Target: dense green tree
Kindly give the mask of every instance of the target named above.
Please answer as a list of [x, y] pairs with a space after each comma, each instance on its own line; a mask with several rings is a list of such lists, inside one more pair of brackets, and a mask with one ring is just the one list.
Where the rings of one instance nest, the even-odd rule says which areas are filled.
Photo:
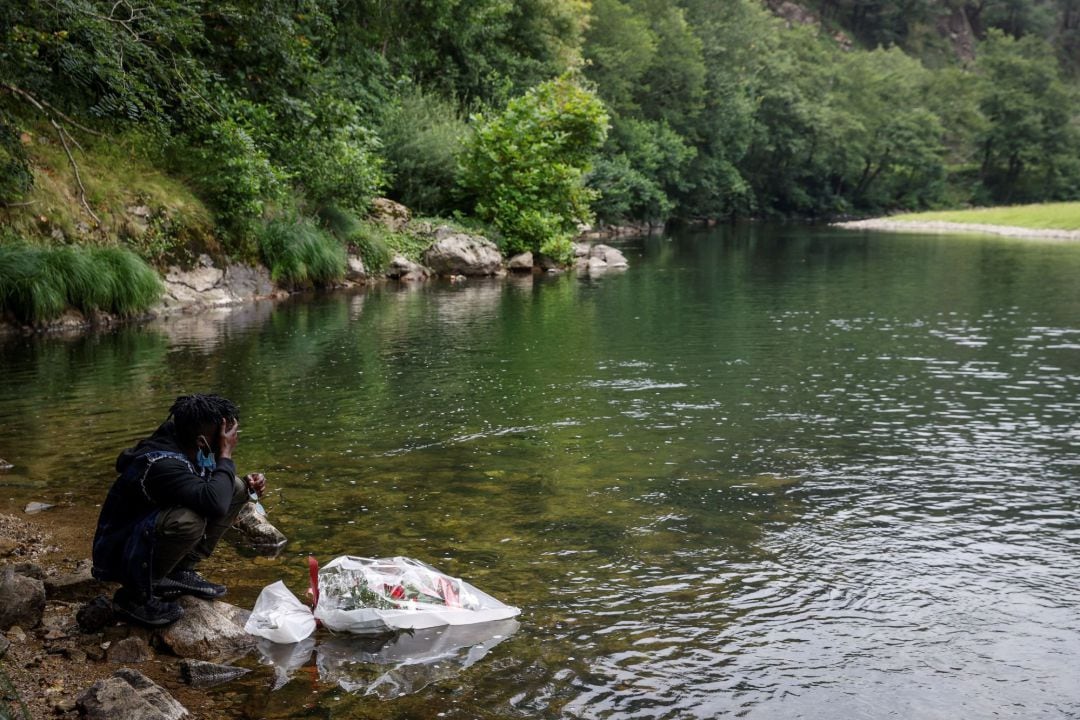
[[988, 123], [979, 137], [982, 179], [993, 200], [1000, 202], [1017, 202], [1023, 200], [1073, 198], [1080, 192], [1080, 169], [1077, 164], [1080, 151], [1074, 113], [1076, 93], [1063, 83], [1053, 52], [1048, 44], [1032, 35], [1018, 40], [993, 30], [981, 48], [978, 65], [982, 81], [979, 103]]
[[603, 142], [608, 128], [608, 118], [599, 99], [568, 75], [541, 84], [510, 102], [502, 112], [490, 118], [479, 116], [475, 119], [477, 127], [463, 160], [462, 185], [475, 199], [475, 211], [479, 217], [495, 225], [501, 233], [504, 249], [512, 254], [529, 250], [565, 260], [570, 259], [570, 240], [578, 224], [591, 219], [589, 204], [595, 197], [584, 185], [583, 177], [593, 156]]

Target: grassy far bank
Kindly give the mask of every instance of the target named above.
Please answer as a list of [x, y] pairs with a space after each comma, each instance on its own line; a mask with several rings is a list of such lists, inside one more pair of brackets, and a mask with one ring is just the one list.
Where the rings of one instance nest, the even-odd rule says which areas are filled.
[[1080, 230], [1080, 202], [1065, 202], [1061, 203], [1034, 204], [946, 211], [938, 211], [901, 214], [887, 218], [891, 221], [902, 223], [939, 222], [1004, 226], [1033, 229], [1072, 230]]

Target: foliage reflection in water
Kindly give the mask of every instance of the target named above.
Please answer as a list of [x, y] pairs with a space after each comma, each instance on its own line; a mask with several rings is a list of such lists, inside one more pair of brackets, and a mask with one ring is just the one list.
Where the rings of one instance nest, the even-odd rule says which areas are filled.
[[[36, 339], [2, 344], [0, 454], [17, 464], [6, 479], [14, 502], [104, 495], [114, 453], [153, 426], [176, 393], [197, 388], [225, 388], [243, 409], [241, 465], [265, 470], [276, 486], [263, 504], [292, 541], [281, 558], [252, 560], [228, 549], [222, 557], [235, 601], [250, 606], [260, 587], [282, 577], [297, 592], [306, 585], [304, 555], [416, 556], [524, 610], [520, 624], [475, 664], [460, 663], [396, 700], [345, 692], [310, 660], [274, 693], [271, 669], [215, 692], [237, 717], [462, 718], [485, 717], [710, 718], [727, 713], [750, 717], [1065, 717], [1080, 713], [1080, 577], [1080, 468], [1075, 459], [1080, 401], [1080, 246], [973, 238], [906, 237], [788, 228], [754, 228], [632, 243], [630, 271], [592, 279], [571, 276], [378, 290], [249, 308], [208, 323], [175, 323], [74, 340]], [[385, 668], [374, 661], [348, 667], [357, 688], [368, 688]]]

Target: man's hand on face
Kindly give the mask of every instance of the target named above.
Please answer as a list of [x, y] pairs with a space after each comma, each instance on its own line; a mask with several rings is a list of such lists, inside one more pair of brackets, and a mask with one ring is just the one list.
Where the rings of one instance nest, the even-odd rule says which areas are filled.
[[221, 424], [219, 437], [220, 457], [225, 458], [231, 458], [233, 451], [238, 443], [238, 432], [239, 422], [236, 418], [230, 423], [227, 419], [223, 418]]
[[245, 476], [245, 481], [247, 486], [250, 491], [255, 493], [258, 497], [262, 497], [265, 491], [266, 485], [266, 481], [265, 476], [261, 473], [252, 473]]

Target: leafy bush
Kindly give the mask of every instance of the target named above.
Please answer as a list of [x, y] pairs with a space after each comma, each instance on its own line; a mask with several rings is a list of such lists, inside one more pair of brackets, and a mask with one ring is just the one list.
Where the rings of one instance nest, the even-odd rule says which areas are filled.
[[469, 128], [454, 102], [417, 88], [410, 88], [383, 115], [380, 130], [390, 178], [389, 194], [415, 211], [423, 213], [439, 213], [456, 209], [454, 190], [459, 169], [459, 160], [469, 134]]
[[339, 281], [344, 277], [346, 265], [346, 253], [341, 243], [310, 220], [304, 218], [292, 219], [285, 218], [273, 220], [265, 224], [259, 234], [258, 241], [263, 260], [270, 269], [273, 280], [298, 287], [315, 286], [326, 286]]
[[132, 252], [122, 248], [46, 247], [14, 242], [0, 245], [0, 310], [12, 313], [19, 322], [38, 323], [58, 317], [69, 305], [86, 313], [100, 310], [126, 316], [146, 310], [160, 297], [163, 288], [157, 273]]
[[592, 157], [606, 138], [608, 119], [599, 98], [565, 75], [535, 87], [523, 96], [511, 101], [501, 114], [489, 120], [476, 118], [478, 129], [469, 144], [463, 163], [461, 183], [476, 197], [475, 207], [478, 217], [494, 224], [503, 235], [503, 250], [511, 254], [531, 250], [569, 261], [570, 241], [577, 224], [590, 218], [589, 205], [596, 193], [584, 187], [583, 176]]
[[253, 229], [254, 223], [263, 213], [266, 201], [280, 195], [282, 176], [271, 164], [265, 153], [256, 145], [251, 135], [242, 125], [231, 119], [221, 119], [200, 128], [191, 139], [190, 146], [179, 146], [173, 149], [178, 165], [193, 181], [209, 203], [217, 210], [219, 219], [236, 239], [242, 241]]
[[377, 135], [359, 122], [359, 109], [344, 101], [326, 101], [312, 110], [317, 114], [313, 121], [296, 133], [296, 139], [285, 146], [283, 160], [311, 206], [316, 207], [332, 203], [353, 211], [364, 211], [385, 181], [382, 160], [377, 153], [380, 145]]

